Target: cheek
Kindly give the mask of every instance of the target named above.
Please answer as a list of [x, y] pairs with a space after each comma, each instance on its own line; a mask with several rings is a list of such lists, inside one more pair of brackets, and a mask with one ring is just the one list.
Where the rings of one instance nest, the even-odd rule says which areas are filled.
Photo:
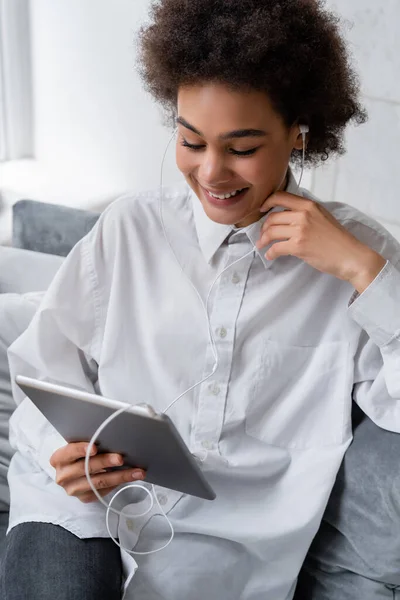
[[241, 160], [239, 159], [236, 164], [236, 172], [243, 180], [247, 181], [253, 185], [256, 185], [260, 183], [265, 179], [266, 175], [265, 164], [264, 165], [258, 161], [251, 160], [247, 161], [246, 159]]
[[238, 159], [236, 162], [236, 171], [239, 176], [253, 185], [263, 185], [271, 176], [271, 172], [273, 172], [273, 166], [268, 158], [261, 155], [257, 157], [249, 160], [245, 159]]
[[271, 151], [260, 153], [256, 160], [249, 167], [249, 181], [251, 181], [255, 184], [265, 185], [275, 181], [276, 177], [278, 179], [286, 173], [290, 156], [288, 156], [277, 147], [276, 151]]
[[177, 144], [176, 151], [176, 163], [178, 168], [183, 174], [187, 175], [191, 173], [195, 169], [197, 165], [196, 157], [181, 146]]

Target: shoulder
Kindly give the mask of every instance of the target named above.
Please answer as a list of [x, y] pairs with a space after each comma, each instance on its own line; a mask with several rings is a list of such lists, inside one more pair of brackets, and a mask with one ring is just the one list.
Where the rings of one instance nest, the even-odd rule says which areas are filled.
[[356, 208], [344, 203], [338, 202], [324, 202], [317, 198], [307, 190], [302, 190], [303, 196], [320, 204], [333, 215], [338, 222], [363, 243], [378, 252], [385, 258], [395, 264], [400, 261], [400, 242], [382, 225], [377, 221]]
[[83, 241], [85, 253], [100, 265], [114, 264], [116, 259], [120, 259], [126, 262], [129, 256], [137, 255], [137, 253], [152, 253], [163, 233], [160, 215], [160, 200], [161, 198], [163, 220], [168, 223], [168, 229], [173, 233], [183, 229], [193, 218], [192, 204], [189, 200], [190, 189], [185, 181], [172, 186], [149, 190], [127, 193], [112, 202], [103, 212], [93, 229]]
[[113, 224], [118, 225], [124, 224], [129, 226], [138, 222], [142, 225], [154, 223], [159, 220], [160, 199], [163, 205], [163, 210], [182, 212], [188, 207], [187, 199], [190, 189], [185, 181], [168, 187], [158, 188], [136, 192], [130, 192], [120, 197], [110, 204], [110, 206], [103, 212], [102, 219], [105, 225]]

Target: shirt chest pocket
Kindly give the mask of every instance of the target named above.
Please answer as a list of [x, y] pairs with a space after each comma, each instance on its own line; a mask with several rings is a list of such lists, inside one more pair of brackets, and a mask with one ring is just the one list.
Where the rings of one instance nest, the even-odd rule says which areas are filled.
[[351, 427], [350, 422], [352, 378], [352, 361], [349, 345], [345, 342], [324, 343], [314, 347], [287, 346], [270, 340], [264, 341], [259, 356], [259, 368], [247, 409], [246, 420], [246, 430], [249, 435], [270, 444], [290, 448], [305, 449], [340, 444], [349, 436]]

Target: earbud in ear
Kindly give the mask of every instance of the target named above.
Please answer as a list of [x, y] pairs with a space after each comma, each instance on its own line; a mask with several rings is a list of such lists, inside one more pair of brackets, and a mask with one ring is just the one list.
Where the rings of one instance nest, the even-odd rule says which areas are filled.
[[299, 124], [300, 134], [301, 132], [303, 145], [302, 156], [302, 163], [301, 174], [297, 189], [297, 193], [299, 193], [300, 187], [303, 175], [305, 163], [306, 145], [306, 134], [309, 133], [309, 126], [305, 124]]

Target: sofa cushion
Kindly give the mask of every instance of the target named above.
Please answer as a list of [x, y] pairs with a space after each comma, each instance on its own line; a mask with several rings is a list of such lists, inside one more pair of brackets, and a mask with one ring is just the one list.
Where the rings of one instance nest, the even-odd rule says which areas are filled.
[[12, 293], [0, 294], [0, 511], [8, 510], [9, 502], [9, 494], [7, 480], [7, 472], [10, 460], [13, 452], [8, 440], [8, 421], [15, 408], [15, 403], [12, 396], [10, 376], [7, 355], [7, 349], [23, 332], [29, 324], [39, 305], [44, 292], [33, 292], [25, 294], [18, 294]]
[[21, 200], [13, 206], [13, 238], [12, 243], [14, 247], [55, 255], [66, 256], [75, 244], [90, 231], [99, 217], [98, 213], [57, 205], [50, 204], [29, 200]]
[[57, 256], [41, 254], [25, 250], [1, 246], [0, 249], [0, 293], [5, 293], [12, 292], [23, 293], [31, 291], [41, 291], [47, 288], [63, 261], [61, 257]]
[[380, 428], [376, 425], [353, 402], [353, 421], [354, 439], [346, 454], [338, 474], [320, 529], [315, 537], [299, 580], [299, 588], [294, 600], [313, 599], [336, 600], [380, 598], [395, 598], [395, 589], [400, 590], [400, 478], [398, 466], [398, 458], [400, 450], [400, 435]]
[[14, 248], [0, 247], [0, 511], [8, 509], [8, 502], [9, 496], [6, 475], [12, 451], [8, 441], [8, 422], [15, 405], [12, 395], [7, 355], [7, 350], [10, 345], [27, 327], [37, 308], [44, 293], [63, 261], [62, 257], [42, 254]]

